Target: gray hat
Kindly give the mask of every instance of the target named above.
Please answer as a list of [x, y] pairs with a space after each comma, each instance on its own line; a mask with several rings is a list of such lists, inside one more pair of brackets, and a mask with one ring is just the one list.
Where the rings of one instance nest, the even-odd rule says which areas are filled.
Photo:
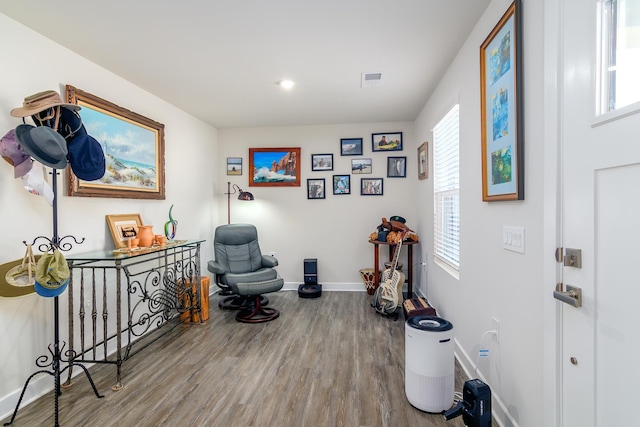
[[68, 149], [65, 139], [58, 133], [49, 127], [45, 126], [34, 127], [28, 124], [22, 124], [17, 126], [16, 131], [16, 135], [23, 149], [38, 161], [46, 165], [55, 169], [62, 169], [66, 168], [68, 163], [67, 159]]

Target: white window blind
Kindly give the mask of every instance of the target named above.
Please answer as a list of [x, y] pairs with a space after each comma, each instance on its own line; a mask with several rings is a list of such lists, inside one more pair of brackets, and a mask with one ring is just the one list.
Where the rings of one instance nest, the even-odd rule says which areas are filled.
[[459, 162], [459, 107], [457, 103], [434, 128], [433, 132], [434, 142], [434, 255], [439, 259], [457, 271], [459, 267]]

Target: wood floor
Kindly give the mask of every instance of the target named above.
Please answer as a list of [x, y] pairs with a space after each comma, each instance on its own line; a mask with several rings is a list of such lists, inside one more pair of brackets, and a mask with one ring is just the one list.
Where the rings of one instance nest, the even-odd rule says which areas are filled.
[[[396, 322], [376, 315], [370, 305], [371, 297], [363, 292], [324, 292], [319, 299], [301, 299], [294, 290], [269, 294], [270, 306], [280, 309], [281, 317], [265, 324], [244, 324], [234, 321], [235, 312], [218, 310], [218, 296], [212, 296], [210, 318], [206, 323], [181, 325], [123, 364], [123, 390], [115, 392], [111, 388], [115, 382], [115, 367], [111, 365], [93, 366], [90, 370], [93, 379], [104, 398], [96, 399], [84, 374], [75, 378], [75, 384], [59, 397], [59, 421], [61, 426], [293, 426], [346, 426], [463, 426], [461, 417], [447, 422], [438, 414], [429, 414], [412, 407], [406, 397], [404, 387], [404, 326], [402, 315]], [[53, 392], [20, 409], [13, 426], [54, 426]], [[461, 391], [465, 379], [456, 366], [456, 391]]]

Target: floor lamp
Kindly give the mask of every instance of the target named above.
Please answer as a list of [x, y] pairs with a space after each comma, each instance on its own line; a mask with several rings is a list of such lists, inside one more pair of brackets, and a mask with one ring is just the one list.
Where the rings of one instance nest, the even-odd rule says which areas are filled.
[[239, 193], [238, 200], [253, 201], [254, 197], [252, 193], [243, 191], [238, 185], [234, 184], [233, 185], [228, 181], [228, 189], [227, 193], [225, 193], [228, 197], [228, 224], [230, 224], [230, 200], [231, 200], [230, 196], [233, 194]]

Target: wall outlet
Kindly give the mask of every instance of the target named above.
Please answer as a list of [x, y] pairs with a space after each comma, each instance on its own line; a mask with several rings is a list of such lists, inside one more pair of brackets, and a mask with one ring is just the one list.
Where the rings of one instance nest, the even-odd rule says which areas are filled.
[[500, 341], [500, 321], [494, 317], [492, 317], [493, 329], [495, 331], [494, 338], [497, 343], [501, 342]]

